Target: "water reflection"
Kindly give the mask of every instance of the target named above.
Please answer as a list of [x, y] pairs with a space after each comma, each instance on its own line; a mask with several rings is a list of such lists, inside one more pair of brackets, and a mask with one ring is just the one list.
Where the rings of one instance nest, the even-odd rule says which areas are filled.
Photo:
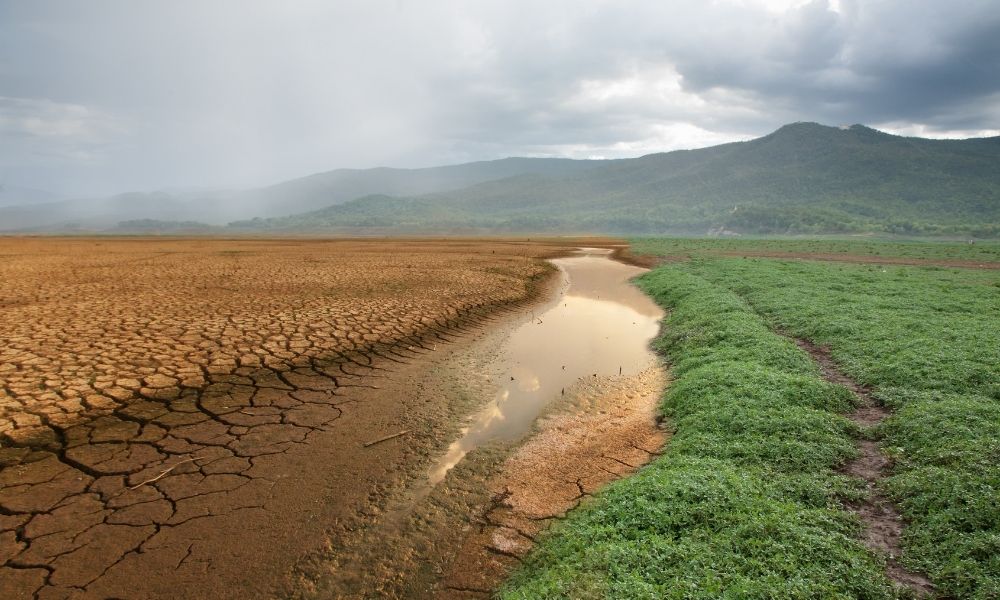
[[647, 345], [656, 334], [663, 313], [657, 305], [627, 281], [645, 270], [618, 263], [608, 258], [609, 250], [583, 248], [577, 256], [553, 260], [563, 273], [563, 290], [557, 301], [543, 312], [530, 316], [507, 338], [498, 360], [502, 372], [495, 397], [472, 421], [429, 473], [430, 483], [435, 484], [470, 451], [491, 440], [514, 440], [525, 433], [547, 404], [583, 377], [629, 375], [641, 372], [656, 359]]

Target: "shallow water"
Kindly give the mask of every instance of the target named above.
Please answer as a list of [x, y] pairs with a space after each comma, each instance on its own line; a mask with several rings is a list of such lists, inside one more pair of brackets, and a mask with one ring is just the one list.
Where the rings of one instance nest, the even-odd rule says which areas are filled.
[[531, 314], [505, 341], [497, 362], [502, 368], [495, 397], [471, 422], [429, 473], [430, 484], [436, 484], [470, 451], [492, 440], [514, 440], [525, 434], [547, 405], [558, 398], [577, 381], [584, 377], [630, 375], [643, 371], [657, 359], [647, 345], [657, 333], [663, 312], [657, 305], [628, 281], [646, 270], [612, 261], [606, 249], [581, 249], [575, 256], [552, 260], [562, 273], [563, 282], [558, 299], [536, 314]]

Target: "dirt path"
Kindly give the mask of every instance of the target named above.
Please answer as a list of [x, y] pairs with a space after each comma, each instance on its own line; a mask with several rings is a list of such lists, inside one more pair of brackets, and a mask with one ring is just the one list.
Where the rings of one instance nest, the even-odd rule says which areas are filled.
[[[904, 525], [900, 515], [891, 501], [878, 490], [878, 482], [887, 476], [891, 465], [889, 460], [880, 450], [876, 441], [864, 438], [858, 442], [859, 456], [843, 466], [843, 473], [863, 480], [866, 485], [866, 498], [848, 507], [861, 518], [865, 526], [865, 542], [867, 546], [885, 556], [887, 561], [887, 573], [894, 582], [910, 590], [918, 597], [928, 597], [933, 595], [934, 587], [926, 577], [908, 570], [899, 563], [898, 559], [901, 554], [900, 542]], [[798, 346], [810, 354], [819, 366], [824, 380], [848, 388], [858, 399], [858, 407], [846, 416], [866, 430], [876, 426], [892, 413], [873, 398], [869, 389], [861, 385], [840, 371], [832, 359], [828, 349], [803, 339], [792, 338]]]

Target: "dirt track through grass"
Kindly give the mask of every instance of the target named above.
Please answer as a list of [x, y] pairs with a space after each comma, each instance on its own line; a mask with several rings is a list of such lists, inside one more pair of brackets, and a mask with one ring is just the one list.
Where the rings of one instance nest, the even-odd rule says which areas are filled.
[[928, 576], [942, 596], [983, 599], [1000, 597], [1000, 517], [996, 501], [1000, 477], [1000, 351], [1000, 279], [990, 270], [834, 264], [825, 262], [721, 259], [694, 261], [685, 267], [719, 285], [734, 289], [780, 330], [827, 348], [838, 369], [869, 391], [875, 399], [893, 413], [873, 431], [881, 450], [888, 455], [893, 469], [878, 488], [898, 506], [904, 519], [902, 565]]
[[823, 378], [828, 382], [845, 387], [853, 393], [857, 399], [855, 408], [845, 416], [860, 426], [862, 438], [858, 441], [859, 455], [842, 466], [843, 473], [865, 482], [865, 495], [847, 506], [862, 519], [865, 528], [864, 539], [869, 548], [884, 555], [887, 561], [887, 573], [894, 582], [913, 591], [917, 597], [926, 597], [934, 594], [934, 587], [927, 578], [900, 565], [903, 519], [894, 505], [879, 489], [891, 468], [889, 459], [879, 448], [877, 442], [871, 439], [872, 430], [882, 423], [892, 413], [872, 397], [871, 391], [841, 372], [830, 356], [829, 350], [803, 339], [794, 339], [795, 343], [809, 354], [819, 366]]

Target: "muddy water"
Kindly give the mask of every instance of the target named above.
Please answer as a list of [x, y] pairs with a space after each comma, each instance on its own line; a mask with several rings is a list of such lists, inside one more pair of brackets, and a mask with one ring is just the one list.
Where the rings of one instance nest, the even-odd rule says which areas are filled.
[[[353, 597], [418, 598], [441, 599], [486, 597], [528, 551], [537, 534], [612, 480], [629, 475], [657, 455], [668, 434], [657, 426], [655, 405], [667, 383], [667, 374], [647, 344], [657, 332], [662, 311], [628, 281], [646, 270], [612, 261], [607, 250], [584, 249], [569, 257], [552, 261], [560, 272], [549, 301], [516, 317], [508, 314], [495, 327], [458, 342], [455, 348], [428, 355], [428, 362], [398, 387], [413, 407], [447, 398], [451, 409], [438, 415], [454, 427], [454, 418], [487, 401], [450, 440], [430, 457], [429, 469], [407, 472], [405, 481], [388, 493], [385, 504], [369, 506], [328, 542], [325, 550], [300, 561], [304, 598]], [[404, 437], [371, 448], [372, 452], [386, 451], [409, 440]]]
[[428, 472], [429, 484], [435, 485], [472, 450], [489, 442], [515, 440], [524, 435], [549, 403], [560, 398], [573, 385], [586, 378], [637, 374], [650, 367], [657, 360], [647, 346], [657, 332], [663, 313], [655, 303], [628, 282], [646, 270], [610, 260], [610, 250], [584, 248], [573, 256], [552, 261], [561, 271], [563, 281], [557, 299], [531, 315], [507, 337], [495, 362], [494, 381], [496, 392], [490, 403], [474, 417], [458, 438]]

